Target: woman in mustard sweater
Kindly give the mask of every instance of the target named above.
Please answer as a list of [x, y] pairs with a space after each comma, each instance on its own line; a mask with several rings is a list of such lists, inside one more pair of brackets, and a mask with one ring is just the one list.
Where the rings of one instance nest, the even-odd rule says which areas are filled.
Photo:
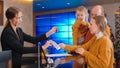
[[[112, 43], [110, 39], [107, 35], [105, 29], [106, 31], [106, 26], [107, 26], [106, 22], [106, 18], [102, 16], [96, 16], [92, 18], [90, 24], [89, 28], [91, 33], [96, 35], [89, 41], [85, 44], [81, 46], [72, 46], [66, 45], [62, 43], [61, 45], [60, 43], [60, 47], [65, 49], [66, 50], [70, 52], [74, 52], [73, 51], [77, 53], [79, 54], [77, 56], [73, 56], [72, 59], [75, 60], [81, 57], [81, 56], [84, 57], [84, 61], [87, 65], [87, 68], [113, 68], [114, 58], [114, 52]], [[65, 62], [68, 60], [60, 60]], [[79, 63], [79, 60], [78, 61]]]

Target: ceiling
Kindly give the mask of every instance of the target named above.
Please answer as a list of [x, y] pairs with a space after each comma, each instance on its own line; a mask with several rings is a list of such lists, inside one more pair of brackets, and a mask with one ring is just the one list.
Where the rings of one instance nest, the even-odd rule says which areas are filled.
[[54, 10], [63, 9], [74, 8], [82, 5], [87, 6], [95, 5], [100, 4], [104, 4], [111, 3], [120, 2], [120, 0], [33, 0], [33, 12], [40, 12]]

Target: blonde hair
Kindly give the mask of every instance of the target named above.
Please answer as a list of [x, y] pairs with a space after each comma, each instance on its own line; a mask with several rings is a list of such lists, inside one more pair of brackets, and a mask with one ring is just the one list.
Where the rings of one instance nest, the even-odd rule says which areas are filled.
[[87, 8], [83, 6], [80, 6], [76, 8], [76, 12], [79, 11], [80, 12], [84, 12], [86, 14], [85, 21], [89, 22], [88, 21], [88, 16], [89, 16]]
[[99, 28], [101, 32], [103, 32], [104, 35], [108, 35], [106, 33], [107, 21], [107, 19], [103, 16], [96, 16], [92, 18], [96, 21], [96, 24]]

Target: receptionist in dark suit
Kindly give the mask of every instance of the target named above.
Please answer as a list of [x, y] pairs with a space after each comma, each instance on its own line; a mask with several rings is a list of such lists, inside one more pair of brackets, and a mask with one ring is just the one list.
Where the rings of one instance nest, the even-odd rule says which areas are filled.
[[[6, 14], [7, 21], [1, 35], [1, 41], [2, 49], [3, 51], [8, 50], [12, 50], [12, 65], [13, 67], [11, 68], [21, 68], [21, 66], [22, 54], [29, 53], [37, 53], [38, 49], [37, 47], [24, 47], [24, 41], [25, 41], [35, 44], [39, 42], [48, 39], [46, 38], [53, 34], [57, 31], [57, 27], [54, 27], [50, 30], [44, 34], [37, 37], [33, 37], [23, 32], [21, 28], [17, 26], [19, 26], [19, 25], [22, 21], [22, 13], [18, 8], [14, 7], [9, 7], [6, 11], [5, 15]], [[52, 40], [50, 40], [46, 42], [42, 47], [44, 49], [45, 49], [52, 44]]]

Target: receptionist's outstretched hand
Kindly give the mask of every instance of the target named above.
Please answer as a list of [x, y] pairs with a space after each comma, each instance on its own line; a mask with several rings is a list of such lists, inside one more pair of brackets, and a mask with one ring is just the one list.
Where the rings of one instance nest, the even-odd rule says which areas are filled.
[[46, 37], [48, 37], [53, 34], [57, 32], [58, 30], [58, 28], [57, 27], [53, 27], [46, 33]]
[[51, 28], [53, 29], [49, 30], [54, 33], [58, 31], [58, 28], [54, 26], [54, 27]]
[[59, 29], [55, 26], [53, 27], [49, 30], [50, 35], [51, 34], [53, 34], [57, 32], [58, 30]]
[[49, 48], [47, 47], [52, 46], [52, 42], [54, 42], [52, 40], [48, 40], [42, 47], [44, 49]]

